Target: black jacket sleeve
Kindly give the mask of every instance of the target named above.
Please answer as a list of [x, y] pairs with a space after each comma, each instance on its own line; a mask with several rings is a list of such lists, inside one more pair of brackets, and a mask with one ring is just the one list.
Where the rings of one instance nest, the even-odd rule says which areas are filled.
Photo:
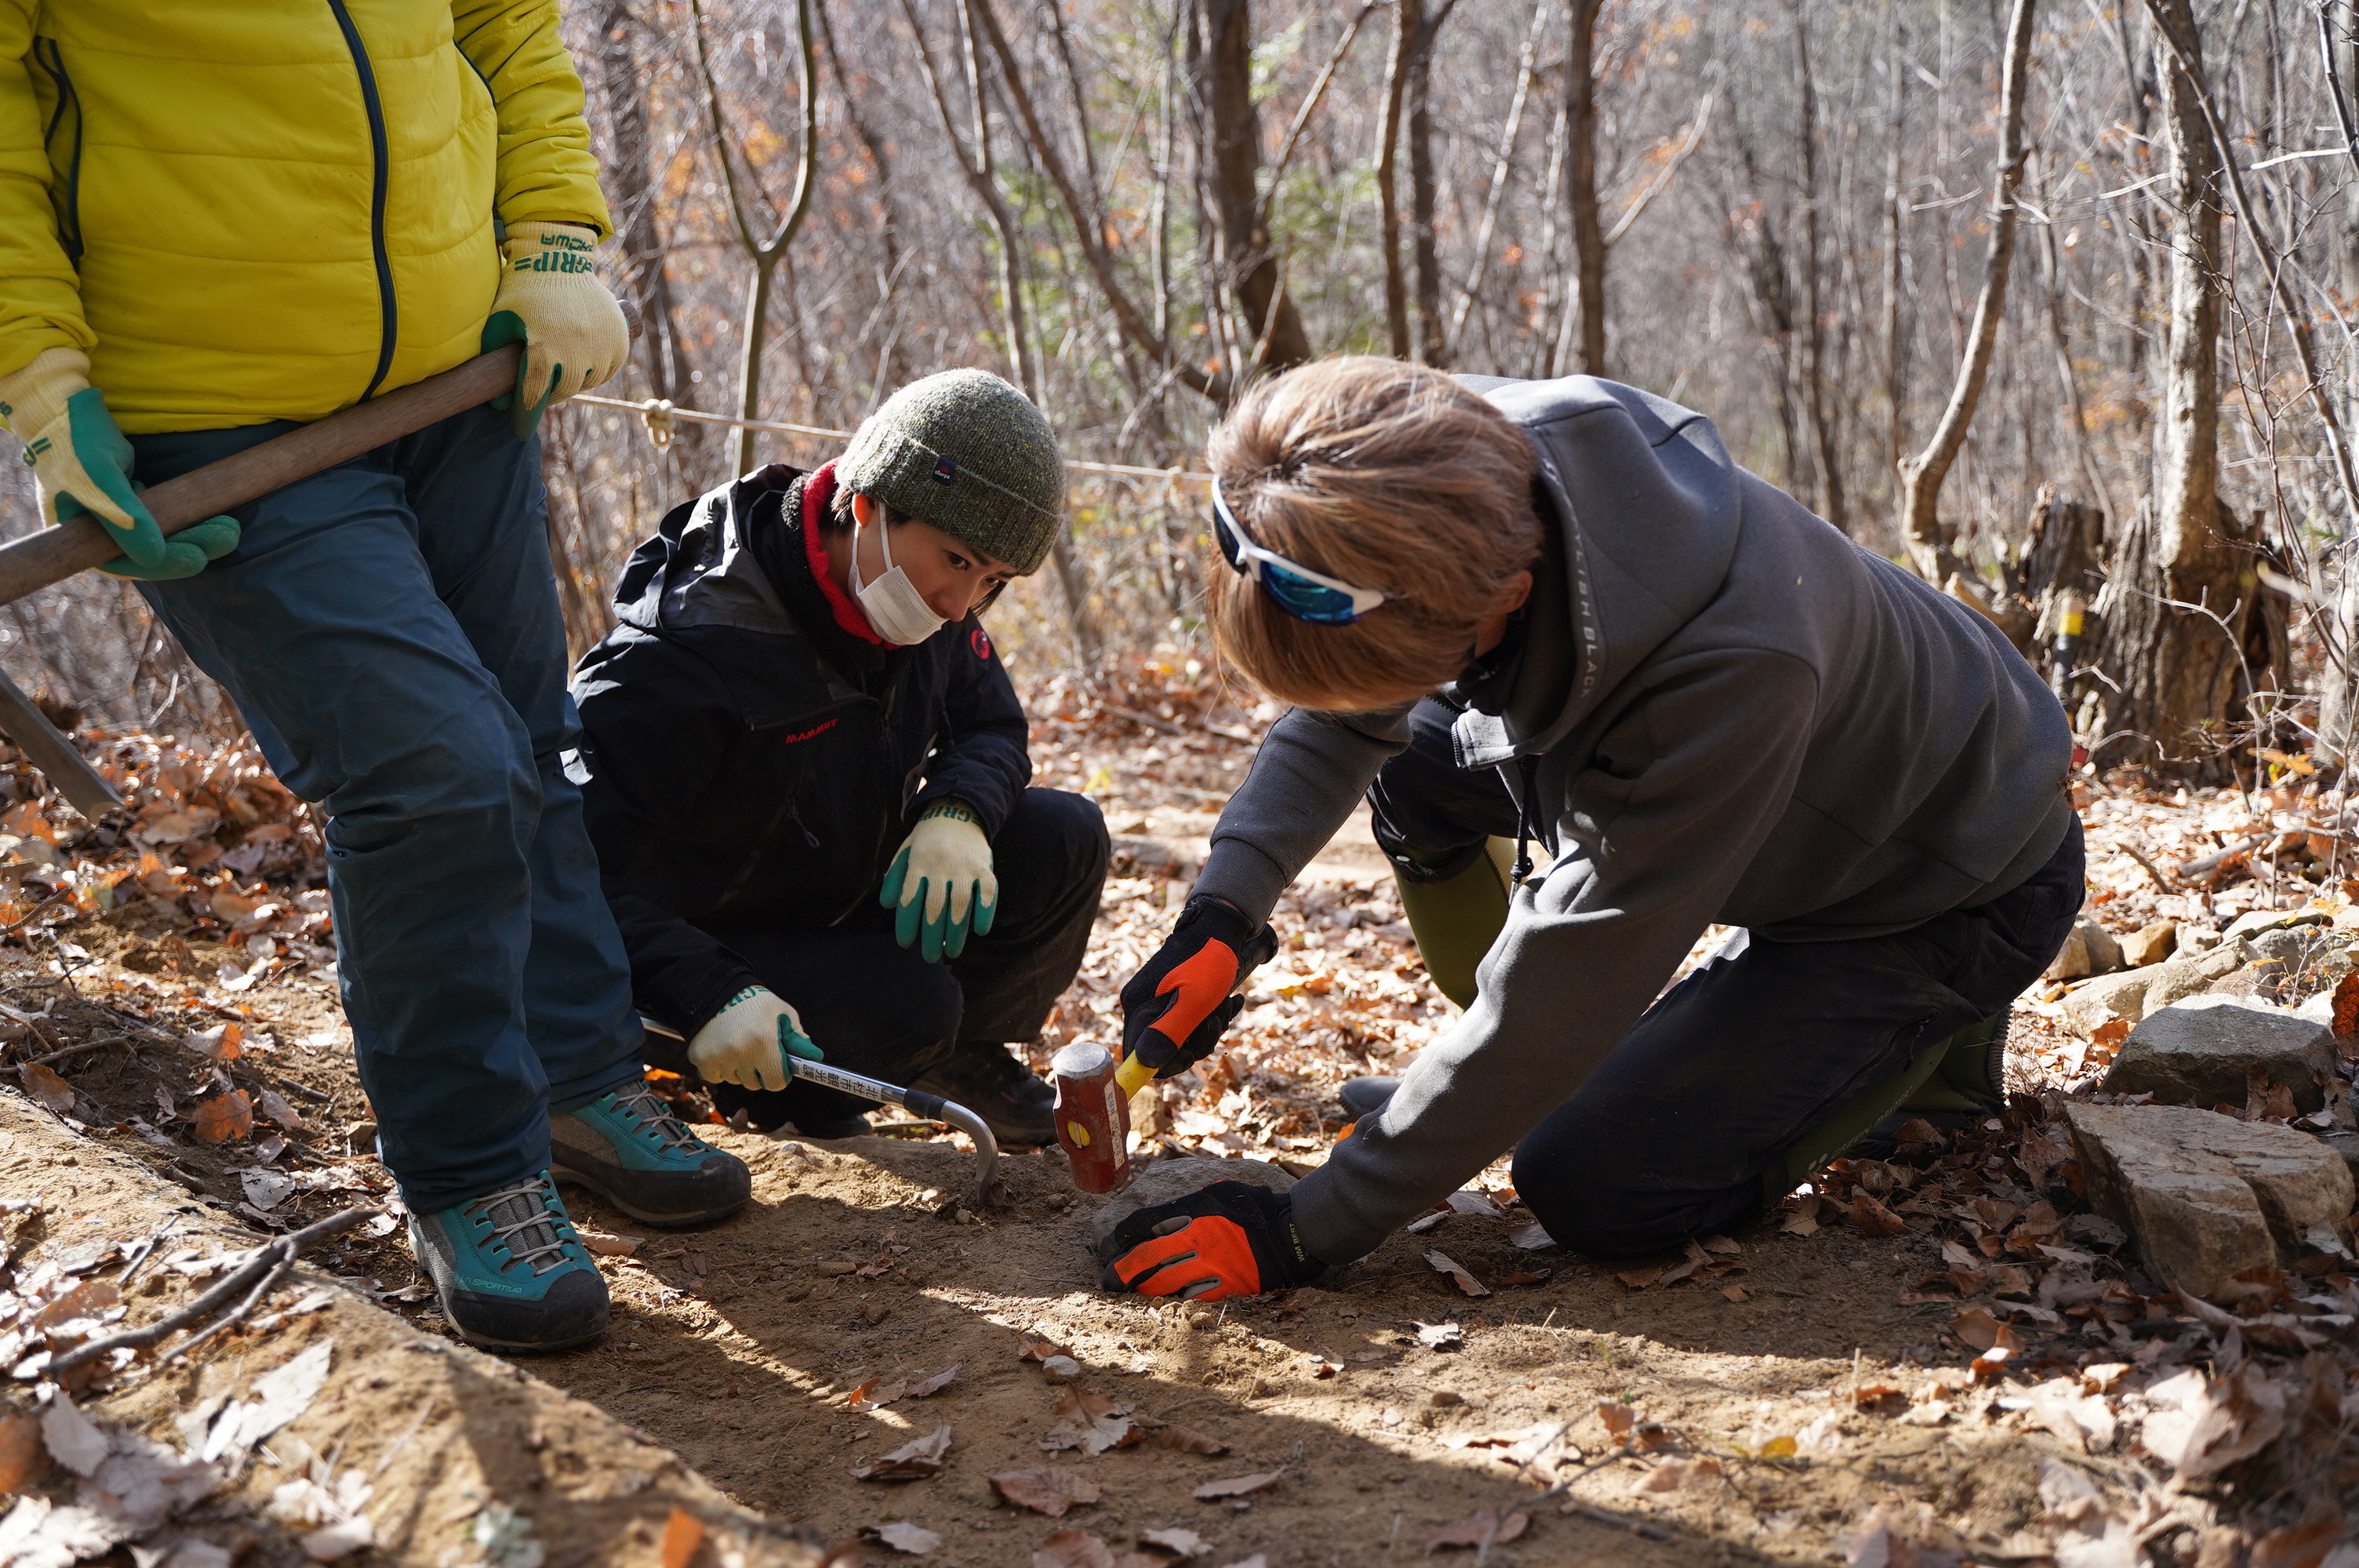
[[953, 639], [945, 689], [943, 727], [912, 813], [938, 800], [955, 797], [976, 811], [986, 836], [995, 838], [1030, 780], [1027, 723], [1003, 663], [978, 621], [971, 617], [938, 634]]
[[583, 732], [575, 782], [582, 786], [587, 828], [600, 861], [602, 886], [622, 935], [638, 1005], [660, 1022], [690, 1036], [741, 989], [758, 983], [747, 966], [723, 944], [638, 890], [640, 860], [671, 837], [667, 827], [719, 777], [743, 722], [721, 683], [697, 655], [662, 639], [625, 633], [610, 638], [585, 659], [572, 684]]

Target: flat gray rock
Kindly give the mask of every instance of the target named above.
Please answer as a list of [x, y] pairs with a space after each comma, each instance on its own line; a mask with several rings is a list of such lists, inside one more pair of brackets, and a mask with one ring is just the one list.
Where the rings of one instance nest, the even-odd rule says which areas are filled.
[[2290, 1011], [2233, 998], [2199, 997], [2148, 1011], [2125, 1041], [2103, 1083], [2108, 1093], [2153, 1095], [2158, 1102], [2210, 1108], [2222, 1103], [2241, 1107], [2247, 1101], [2249, 1073], [2256, 1067], [2267, 1073], [2269, 1083], [2288, 1087], [2298, 1108], [2307, 1113], [2321, 1108], [2324, 1097], [2314, 1074], [2332, 1070], [2335, 1051], [2330, 1029]]
[[2209, 1295], [2236, 1273], [2298, 1255], [2313, 1226], [2337, 1221], [2351, 1211], [2354, 1191], [2352, 1170], [2319, 1140], [2279, 1124], [2245, 1122], [2204, 1109], [2158, 1105], [2118, 1107], [2071, 1104], [2067, 1107], [2092, 1206], [2129, 1231], [2157, 1280], [2199, 1296]]
[[2167, 961], [2099, 978], [2073, 990], [2060, 1003], [2066, 1025], [2084, 1037], [2117, 1017], [2136, 1024], [2149, 1013], [2201, 991], [2243, 967], [2254, 957], [2249, 946], [2239, 939], [2197, 953], [2184, 953]]
[[1142, 1170], [1130, 1185], [1112, 1196], [1087, 1220], [1093, 1244], [1103, 1240], [1122, 1220], [1138, 1209], [1177, 1200], [1219, 1181], [1239, 1181], [1283, 1194], [1294, 1184], [1294, 1177], [1272, 1164], [1255, 1160], [1190, 1157], [1160, 1161]]

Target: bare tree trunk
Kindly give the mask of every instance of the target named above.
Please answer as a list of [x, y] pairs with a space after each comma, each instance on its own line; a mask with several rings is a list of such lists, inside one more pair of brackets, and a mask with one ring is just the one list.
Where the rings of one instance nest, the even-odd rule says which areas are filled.
[[1578, 369], [1592, 375], [1606, 374], [1606, 245], [1597, 191], [1597, 114], [1594, 48], [1596, 23], [1603, 0], [1571, 0], [1571, 32], [1568, 59], [1568, 131], [1567, 189], [1575, 276], [1573, 295], [1578, 313]]
[[1908, 341], [1903, 324], [1901, 298], [1906, 273], [1904, 158], [1907, 98], [1907, 32], [1898, 8], [1895, 6], [1889, 70], [1892, 83], [1889, 114], [1891, 127], [1884, 198], [1886, 247], [1883, 330], [1887, 413], [1887, 460], [1896, 475], [1909, 449], [1907, 421]]
[[1817, 91], [1810, 54], [1807, 7], [1796, 6], [1794, 16], [1800, 92], [1799, 146], [1804, 188], [1805, 298], [1809, 322], [1804, 334], [1808, 379], [1806, 402], [1812, 427], [1821, 480], [1822, 516], [1838, 529], [1849, 533], [1843, 470], [1837, 451], [1839, 404], [1831, 405], [1832, 391], [1827, 362], [1827, 318], [1822, 297], [1823, 272]]
[[1212, 139], [1213, 189], [1230, 287], [1254, 342], [1262, 347], [1256, 362], [1262, 370], [1274, 370], [1306, 362], [1311, 355], [1307, 335], [1293, 301], [1283, 294], [1280, 268], [1271, 243], [1260, 191], [1261, 129], [1252, 92], [1252, 30], [1249, 0], [1204, 0], [1208, 38], [1206, 97]]
[[1411, 52], [1406, 94], [1406, 113], [1411, 182], [1410, 228], [1416, 271], [1417, 353], [1421, 362], [1437, 366], [1447, 364], [1450, 355], [1443, 319], [1442, 284], [1435, 232], [1436, 181], [1431, 136], [1430, 84], [1436, 38], [1458, 0], [1445, 0], [1420, 19]]
[[1423, 16], [1423, 0], [1394, 0], [1394, 40], [1386, 72], [1386, 92], [1379, 126], [1376, 173], [1380, 215], [1379, 244], [1384, 261], [1386, 315], [1390, 350], [1395, 358], [1408, 359], [1412, 354], [1407, 284], [1400, 258], [1400, 223], [1397, 187], [1397, 152], [1408, 80]]
[[[721, 92], [705, 47], [701, 0], [690, 0], [692, 40], [704, 89], [715, 154], [724, 178], [733, 225], [755, 269], [748, 286], [739, 369], [739, 419], [751, 422], [761, 419], [762, 360], [776, 266], [792, 243], [809, 212], [817, 159], [816, 71], [810, 0], [797, 0], [797, 30], [801, 146], [796, 186], [786, 213], [766, 240], [757, 239], [745, 193], [730, 157]], [[755, 467], [756, 431], [741, 427], [736, 434], [734, 471], [744, 473]], [[749, 167], [747, 176], [755, 199], [767, 204], [758, 187], [758, 171]]]
[[2162, 88], [2161, 128], [2171, 156], [2165, 200], [2169, 236], [2165, 384], [2155, 483], [2149, 511], [2132, 524], [2101, 601], [2108, 665], [2120, 685], [2108, 715], [2108, 730], [2150, 741], [2163, 762], [2211, 778], [2223, 774], [2222, 726], [2230, 713], [2241, 668], [2240, 647], [2251, 594], [2239, 592], [2240, 556], [2224, 539], [2217, 492], [2220, 165], [2199, 101], [2200, 87], [2170, 60], [2174, 46], [2200, 66], [2201, 55], [2190, 0], [2159, 0], [2157, 70]]
[[1990, 218], [1992, 237], [1984, 282], [1969, 333], [1965, 354], [1948, 406], [1927, 448], [1902, 464], [1902, 530], [1913, 564], [1920, 575], [1938, 585], [1961, 569], [1938, 509], [1940, 487], [1963, 444], [1980, 400], [1995, 352], [2015, 246], [2018, 210], [2017, 197], [2026, 157], [2023, 120], [2036, 0], [2015, 0], [2008, 29], [2001, 99], [2001, 143]]

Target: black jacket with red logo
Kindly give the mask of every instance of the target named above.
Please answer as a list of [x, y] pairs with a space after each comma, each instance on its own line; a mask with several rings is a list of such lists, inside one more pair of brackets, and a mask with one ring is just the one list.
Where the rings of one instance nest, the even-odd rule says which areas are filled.
[[574, 777], [643, 1010], [691, 1033], [755, 977], [709, 928], [748, 921], [772, 927], [823, 929], [874, 905], [884, 875], [918, 810], [951, 796], [971, 806], [994, 837], [1029, 781], [1026, 721], [1004, 666], [974, 618], [948, 625], [922, 643], [900, 649], [875, 642], [855, 609], [814, 570], [814, 524], [832, 489], [832, 465], [812, 474], [774, 464], [673, 510], [630, 559], [614, 598], [621, 623], [577, 664], [572, 687], [584, 732]]

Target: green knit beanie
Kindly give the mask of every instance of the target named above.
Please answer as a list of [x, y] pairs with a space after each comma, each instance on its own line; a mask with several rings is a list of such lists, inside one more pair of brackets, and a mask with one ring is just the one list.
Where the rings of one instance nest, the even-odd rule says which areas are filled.
[[1044, 416], [1017, 388], [995, 374], [977, 369], [957, 369], [928, 376], [899, 390], [862, 424], [835, 470], [839, 482], [905, 515], [928, 523], [1027, 576], [1039, 568], [1062, 521], [1063, 468], [1053, 433]]

